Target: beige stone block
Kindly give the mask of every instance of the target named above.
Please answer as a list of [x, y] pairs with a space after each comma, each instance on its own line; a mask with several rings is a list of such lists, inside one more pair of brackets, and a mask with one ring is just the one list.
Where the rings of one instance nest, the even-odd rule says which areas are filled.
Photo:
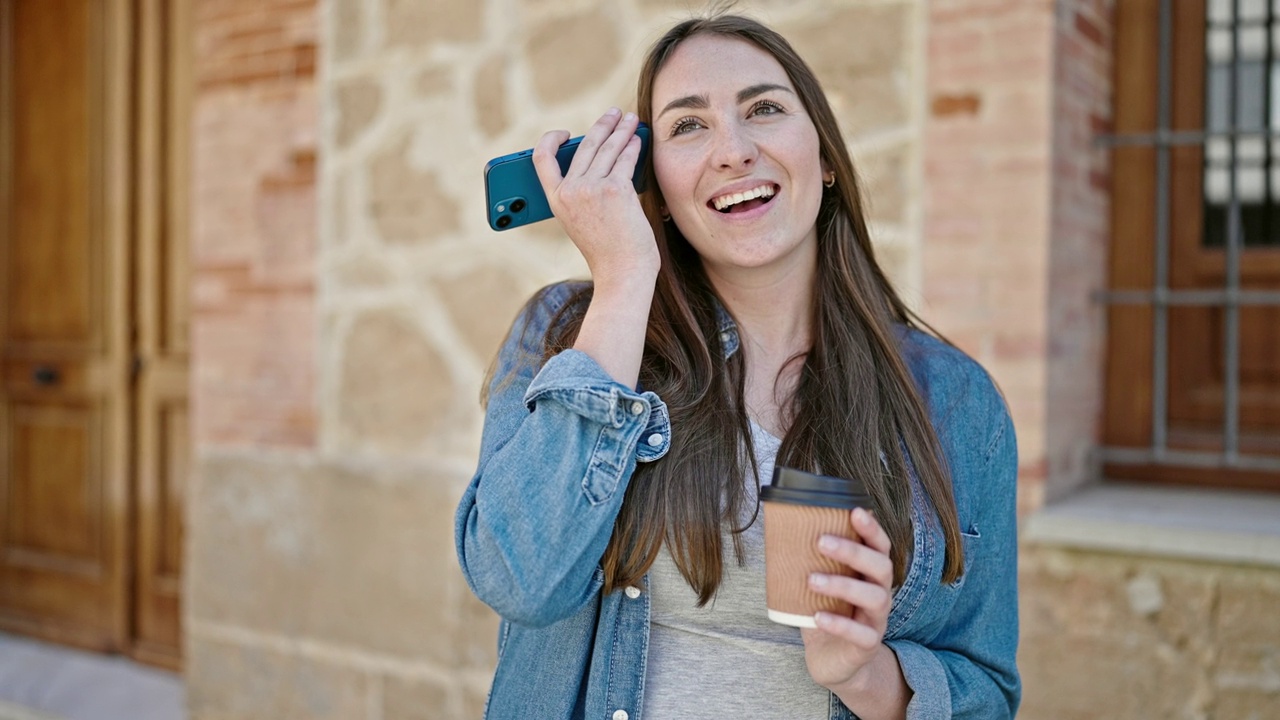
[[198, 636], [189, 637], [186, 662], [186, 699], [192, 720], [282, 720], [288, 718], [315, 720], [362, 720], [367, 718], [369, 680], [365, 674], [352, 668], [256, 647], [239, 646]]
[[542, 102], [555, 105], [570, 100], [599, 85], [605, 78], [608, 71], [616, 66], [621, 58], [619, 47], [621, 41], [616, 27], [606, 7], [595, 10], [558, 18], [549, 18], [532, 30], [526, 51], [535, 91]]
[[393, 311], [371, 310], [357, 317], [343, 343], [343, 356], [338, 398], [337, 416], [344, 445], [404, 451], [418, 447], [448, 418], [454, 395], [448, 365], [414, 323], [402, 314]]
[[[1023, 628], [1029, 634], [1069, 633], [1123, 638], [1155, 645], [1162, 644], [1199, 652], [1215, 643], [1212, 618], [1216, 594], [1217, 575], [1212, 566], [1118, 555], [1073, 552], [1033, 547], [1024, 549], [1020, 563], [1020, 605]], [[1153, 597], [1152, 588], [1158, 588], [1158, 604]]]
[[906, 221], [906, 208], [909, 201], [910, 183], [909, 149], [902, 146], [859, 158], [858, 167], [864, 189], [865, 209], [870, 218], [883, 222], [902, 223]]
[[1260, 688], [1231, 688], [1218, 690], [1216, 694], [1208, 717], [1236, 720], [1273, 720], [1280, 717], [1280, 692], [1273, 688], [1269, 690]]
[[350, 59], [356, 56], [360, 50], [363, 39], [364, 28], [362, 7], [365, 3], [360, 0], [337, 0], [333, 5], [334, 19], [332, 25], [334, 30], [333, 43], [334, 60], [340, 62]]
[[878, 243], [873, 247], [876, 261], [886, 275], [893, 287], [901, 294], [913, 285], [910, 269], [911, 255], [911, 249], [906, 245], [899, 243]]
[[460, 651], [455, 639], [461, 594], [452, 531], [460, 484], [419, 465], [395, 470], [331, 465], [280, 456], [205, 455], [192, 499], [187, 599], [193, 622], [230, 625], [277, 637], [302, 638], [340, 652], [343, 648], [447, 667], [471, 663], [471, 650]]
[[1217, 632], [1224, 646], [1242, 645], [1247, 646], [1268, 646], [1280, 655], [1280, 587], [1280, 571], [1260, 568], [1242, 569], [1224, 574], [1220, 585], [1220, 596], [1216, 620]]
[[485, 3], [472, 0], [384, 0], [386, 38], [389, 45], [406, 45], [419, 47], [436, 42], [471, 42], [480, 39], [483, 26]]
[[1023, 716], [1030, 718], [1098, 717], [1097, 708], [1107, 708], [1107, 717], [1203, 717], [1217, 686], [1258, 675], [1258, 657], [1225, 649], [1214, 622], [1221, 568], [1202, 563], [1025, 547], [1020, 560], [1020, 603], [1022, 636], [1019, 659], [1026, 690]]
[[474, 83], [474, 97], [476, 118], [482, 130], [491, 138], [500, 134], [508, 128], [511, 120], [508, 115], [506, 73], [508, 59], [505, 53], [496, 53], [485, 60], [477, 71]]
[[441, 237], [457, 231], [460, 223], [458, 205], [444, 190], [441, 182], [435, 173], [418, 169], [410, 164], [410, 139], [407, 135], [390, 143], [373, 157], [369, 165], [371, 185], [371, 198], [369, 212], [384, 241], [398, 243], [424, 241]]
[[822, 14], [811, 15], [798, 22], [777, 27], [815, 71], [854, 75], [869, 71], [890, 72], [900, 70], [908, 65], [912, 44], [910, 20], [913, 9], [906, 3], [857, 3]]
[[481, 268], [455, 278], [442, 278], [436, 281], [443, 302], [455, 326], [477, 357], [487, 361], [493, 357], [522, 305], [532, 293], [521, 280], [502, 268]]
[[387, 720], [452, 720], [456, 718], [481, 718], [483, 713], [458, 715], [454, 710], [454, 704], [450, 687], [431, 680], [417, 680], [389, 677], [384, 680], [382, 719]]
[[1092, 720], [1102, 717], [1112, 720], [1142, 720], [1152, 718], [1197, 717], [1190, 711], [1203, 703], [1205, 681], [1203, 670], [1176, 653], [1160, 653], [1148, 644], [1110, 637], [1066, 634], [1024, 635], [1020, 643], [1018, 662], [1024, 685], [1023, 704], [1019, 716], [1027, 720]]
[[778, 30], [789, 40], [818, 76], [842, 125], [847, 131], [858, 134], [900, 125], [906, 121], [908, 102], [911, 90], [908, 86], [913, 45], [910, 23], [912, 9], [906, 4], [860, 4], [805, 18], [798, 22], [779, 25]]
[[[497, 641], [499, 625], [499, 618], [493, 610], [479, 600], [468, 589], [464, 589], [460, 600], [457, 620], [454, 624], [453, 646], [460, 662], [468, 667], [490, 671], [497, 665]], [[460, 577], [461, 571], [457, 569], [459, 587], [465, 588], [465, 581]]]
[[415, 78], [414, 86], [417, 93], [425, 97], [431, 97], [448, 94], [453, 90], [452, 72], [447, 66], [434, 65], [421, 70]]
[[393, 276], [390, 270], [378, 256], [360, 255], [343, 259], [335, 264], [332, 269], [332, 278], [342, 287], [357, 289], [363, 289], [388, 286], [392, 281]]
[[461, 697], [463, 710], [462, 718], [482, 718], [487, 700], [488, 693], [487, 689], [484, 690], [468, 687], [463, 688]]
[[909, 91], [906, 85], [900, 78], [885, 74], [865, 74], [859, 77], [845, 78], [833, 83], [823, 82], [834, 114], [846, 138], [902, 127], [909, 121]]
[[346, 147], [365, 130], [377, 116], [381, 108], [382, 100], [382, 91], [377, 82], [368, 78], [356, 78], [337, 82], [335, 86], [335, 94], [337, 109], [337, 118], [336, 141], [339, 147]]
[[1078, 554], [1059, 551], [1032, 550], [1025, 553], [1020, 566], [1020, 606], [1027, 633], [1040, 632], [1050, 634], [1061, 632], [1102, 635], [1126, 624], [1125, 582], [1128, 569], [1123, 564], [1108, 558], [1092, 556], [1083, 560]]

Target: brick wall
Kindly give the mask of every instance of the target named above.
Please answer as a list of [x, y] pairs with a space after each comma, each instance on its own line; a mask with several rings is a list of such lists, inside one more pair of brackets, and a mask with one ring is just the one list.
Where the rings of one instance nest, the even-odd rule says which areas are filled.
[[315, 0], [200, 0], [194, 4], [196, 97], [194, 106], [192, 194], [193, 380], [194, 438], [198, 446], [265, 446], [308, 447], [316, 443], [315, 279], [317, 132], [319, 119], [315, 83], [318, 16]]
[[1046, 474], [1046, 367], [1049, 340], [1046, 285], [1050, 262], [1051, 88], [1054, 20], [1052, 0], [950, 0], [928, 3], [928, 113], [924, 125], [924, 228], [921, 252], [925, 318], [990, 371], [1007, 398], [1017, 428], [1020, 460], [1019, 505], [1022, 514], [1039, 507]]
[[1061, 497], [1098, 477], [1091, 453], [1098, 441], [1103, 396], [1104, 310], [1095, 295], [1106, 288], [1106, 263], [1110, 229], [1108, 152], [1095, 144], [1096, 137], [1110, 130], [1112, 90], [1112, 17], [1114, 0], [1063, 0], [1057, 4], [1053, 93], [1053, 140], [1051, 240], [1048, 277], [1048, 311], [1046, 416], [1047, 500]]

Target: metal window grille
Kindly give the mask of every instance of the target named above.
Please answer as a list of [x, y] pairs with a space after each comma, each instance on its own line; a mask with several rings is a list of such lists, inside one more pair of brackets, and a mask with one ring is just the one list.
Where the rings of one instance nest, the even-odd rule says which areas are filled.
[[[1241, 289], [1241, 252], [1247, 246], [1280, 244], [1280, 231], [1273, 234], [1271, 208], [1280, 185], [1280, 164], [1273, 168], [1272, 140], [1280, 137], [1280, 70], [1272, 51], [1280, 43], [1279, 0], [1208, 0], [1206, 51], [1206, 128], [1200, 132], [1174, 132], [1171, 127], [1172, 102], [1173, 4], [1183, 0], [1160, 0], [1159, 21], [1157, 126], [1154, 133], [1103, 135], [1097, 141], [1104, 147], [1143, 146], [1155, 149], [1156, 199], [1154, 288], [1150, 291], [1111, 291], [1101, 294], [1106, 305], [1145, 304], [1153, 308], [1152, 444], [1147, 449], [1102, 447], [1101, 460], [1108, 463], [1280, 471], [1280, 457], [1239, 453], [1240, 434], [1240, 308], [1245, 307], [1280, 306], [1280, 292]], [[1169, 309], [1190, 306], [1222, 306], [1224, 315], [1223, 350], [1224, 354], [1223, 449], [1221, 453], [1175, 449], [1168, 446]], [[1183, 145], [1204, 145], [1206, 198], [1220, 196], [1226, 229], [1216, 239], [1206, 227], [1206, 244], [1222, 247], [1225, 253], [1225, 281], [1222, 290], [1176, 290], [1170, 288], [1170, 209], [1171, 148]], [[1246, 238], [1242, 216], [1247, 202], [1260, 197], [1261, 203], [1250, 203], [1250, 225], [1261, 230]], [[1242, 84], [1256, 77], [1255, 94], [1240, 93]]]

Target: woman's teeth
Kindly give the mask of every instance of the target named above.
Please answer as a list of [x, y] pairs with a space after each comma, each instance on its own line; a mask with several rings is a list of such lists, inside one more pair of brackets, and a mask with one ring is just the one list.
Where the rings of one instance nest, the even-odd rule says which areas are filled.
[[734, 205], [756, 198], [765, 198], [772, 197], [775, 192], [773, 185], [768, 184], [740, 193], [732, 193], [713, 199], [713, 204], [716, 210], [723, 212]]

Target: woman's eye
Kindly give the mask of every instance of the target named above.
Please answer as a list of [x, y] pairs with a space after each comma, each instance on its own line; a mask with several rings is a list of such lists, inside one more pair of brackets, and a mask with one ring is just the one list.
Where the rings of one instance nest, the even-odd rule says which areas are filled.
[[762, 100], [751, 109], [751, 115], [770, 115], [784, 112], [782, 106], [772, 101]]
[[671, 130], [671, 136], [679, 135], [702, 126], [700, 121], [696, 118], [691, 117], [687, 117], [679, 120], [674, 123]]

